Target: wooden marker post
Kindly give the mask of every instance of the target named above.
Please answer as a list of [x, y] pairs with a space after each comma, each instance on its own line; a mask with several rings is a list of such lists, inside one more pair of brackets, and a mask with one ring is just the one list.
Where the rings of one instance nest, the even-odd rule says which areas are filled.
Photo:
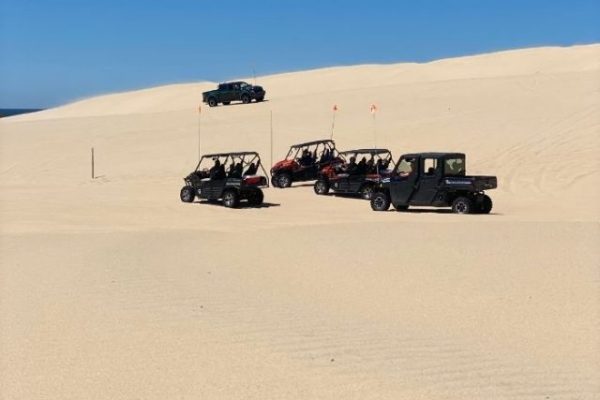
[[94, 179], [95, 179], [95, 166], [94, 153], [94, 149], [92, 146], [91, 151], [91, 178]]

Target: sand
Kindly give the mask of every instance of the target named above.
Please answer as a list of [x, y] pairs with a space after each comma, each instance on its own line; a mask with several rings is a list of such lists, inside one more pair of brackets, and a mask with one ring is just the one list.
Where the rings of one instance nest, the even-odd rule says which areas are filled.
[[[414, 151], [465, 151], [468, 174], [497, 174], [500, 188], [490, 192], [495, 204], [491, 215], [458, 216], [437, 210], [376, 213], [361, 199], [314, 195], [311, 185], [265, 190], [265, 208], [231, 210], [203, 203], [182, 204], [178, 191], [197, 160], [200, 92], [213, 87], [214, 83], [180, 84], [92, 98], [45, 111], [0, 120], [0, 399], [166, 399], [266, 399], [591, 399], [600, 398], [600, 171], [600, 44], [562, 48], [534, 48], [444, 60], [423, 64], [370, 65], [319, 69], [257, 78], [267, 91], [266, 103], [201, 109], [202, 151], [258, 150], [269, 165], [269, 117], [274, 114], [274, 160], [283, 157], [289, 144], [329, 136], [333, 103], [339, 105], [334, 138], [341, 149], [384, 145], [396, 155]], [[95, 147], [97, 179], [90, 180], [90, 147]], [[379, 105], [375, 124], [368, 109], [371, 103]]]

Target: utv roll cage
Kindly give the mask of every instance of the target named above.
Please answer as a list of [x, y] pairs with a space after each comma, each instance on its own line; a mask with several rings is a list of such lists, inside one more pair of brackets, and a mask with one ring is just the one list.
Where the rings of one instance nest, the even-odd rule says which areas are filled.
[[264, 175], [267, 181], [267, 187], [270, 186], [268, 175], [262, 164], [259, 154], [256, 152], [243, 151], [245, 152], [214, 153], [212, 154], [206, 154], [201, 157], [196, 167], [195, 171], [199, 171], [203, 161], [209, 159], [213, 161], [218, 160], [222, 165], [226, 165], [229, 161], [233, 162], [236, 161], [240, 163], [244, 171], [254, 163], [256, 169], [260, 168]]
[[339, 156], [344, 162], [348, 161], [350, 157], [355, 157], [357, 161], [359, 157], [364, 156], [369, 156], [375, 160], [376, 157], [386, 162], [388, 166], [386, 169], [394, 170], [396, 167], [396, 163], [393, 158], [391, 151], [387, 149], [364, 148], [362, 149], [347, 150], [345, 151], [339, 152]]
[[306, 143], [295, 144], [291, 146], [285, 158], [286, 159], [295, 159], [302, 155], [298, 153], [304, 148], [312, 146], [316, 146], [315, 153], [318, 149], [319, 145], [323, 144], [323, 150], [328, 149], [332, 152], [332, 157], [335, 157], [335, 154], [338, 153], [335, 147], [335, 142], [332, 140], [313, 140], [315, 141], [304, 142]]

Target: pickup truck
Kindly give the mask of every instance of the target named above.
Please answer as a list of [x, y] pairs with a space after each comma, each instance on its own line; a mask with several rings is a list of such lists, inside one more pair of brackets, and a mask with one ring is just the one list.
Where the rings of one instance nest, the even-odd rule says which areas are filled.
[[212, 107], [216, 107], [220, 102], [224, 105], [228, 105], [233, 101], [240, 101], [245, 104], [249, 103], [253, 100], [260, 102], [264, 100], [266, 91], [260, 86], [254, 86], [242, 81], [235, 82], [220, 83], [216, 89], [202, 93], [202, 101]]

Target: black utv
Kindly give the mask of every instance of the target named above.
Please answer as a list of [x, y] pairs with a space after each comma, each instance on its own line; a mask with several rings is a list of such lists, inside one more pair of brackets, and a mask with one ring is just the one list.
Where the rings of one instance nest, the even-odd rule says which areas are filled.
[[339, 157], [340, 161], [332, 164], [322, 169], [317, 180], [314, 185], [314, 190], [317, 195], [326, 195], [330, 190], [337, 194], [359, 195], [364, 199], [370, 200], [375, 189], [382, 179], [388, 177], [394, 168], [394, 164], [391, 152], [386, 149], [358, 149], [340, 152]]
[[210, 201], [222, 200], [224, 207], [237, 208], [244, 199], [251, 206], [257, 206], [263, 203], [264, 196], [261, 187], [268, 186], [268, 181], [258, 153], [254, 152], [234, 152], [230, 153], [210, 154], [202, 156], [194, 172], [190, 173], [184, 180], [186, 184], [180, 191], [180, 197], [181, 201], [189, 203], [194, 201], [196, 197]]
[[391, 204], [397, 211], [406, 210], [411, 206], [451, 207], [453, 212], [461, 214], [476, 213], [490, 213], [492, 206], [492, 199], [483, 191], [497, 187], [497, 178], [493, 176], [470, 176], [466, 174], [465, 154], [459, 153], [418, 153], [403, 155], [399, 160], [394, 171], [377, 186], [371, 200], [371, 206], [374, 211], [386, 211]]
[[292, 145], [284, 159], [275, 163], [271, 169], [271, 181], [274, 187], [286, 188], [291, 186], [293, 182], [306, 181], [317, 179], [322, 168], [340, 160], [333, 140], [316, 140], [314, 141]]

